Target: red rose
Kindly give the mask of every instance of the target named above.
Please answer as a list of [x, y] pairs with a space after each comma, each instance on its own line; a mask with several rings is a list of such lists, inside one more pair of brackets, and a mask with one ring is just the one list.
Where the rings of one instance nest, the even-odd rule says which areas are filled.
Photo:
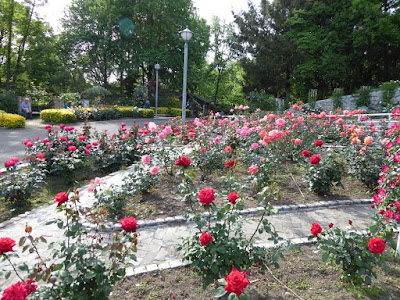
[[235, 165], [235, 161], [233, 159], [229, 159], [229, 160], [225, 162], [225, 167], [228, 168], [233, 167]]
[[58, 193], [55, 197], [55, 201], [53, 202], [58, 202], [57, 207], [58, 207], [68, 201], [68, 196], [67, 192], [61, 192], [63, 193]]
[[328, 226], [330, 227], [328, 228], [331, 228], [335, 225], [332, 223], [331, 222]]
[[380, 254], [384, 251], [386, 246], [384, 241], [381, 239], [377, 237], [369, 240], [368, 249], [372, 252], [376, 254]]
[[204, 188], [203, 191], [202, 189], [198, 195], [199, 202], [205, 205], [205, 206], [209, 206], [215, 199], [214, 190], [211, 188]]
[[77, 149], [77, 147], [75, 146], [72, 146], [68, 147], [68, 150], [71, 152], [75, 152]]
[[228, 198], [229, 202], [235, 205], [236, 204], [236, 200], [241, 197], [235, 192], [231, 192], [228, 196]]
[[186, 168], [187, 167], [191, 164], [191, 162], [188, 158], [184, 156], [181, 156], [176, 160], [175, 165], [180, 166], [182, 166]]
[[134, 231], [135, 233], [137, 226], [137, 221], [133, 218], [135, 217], [125, 217], [124, 219], [120, 220], [121, 226], [121, 228], [125, 230], [127, 232]]
[[8, 237], [4, 237], [0, 238], [0, 254], [3, 254], [9, 252], [14, 252], [14, 250], [12, 249], [15, 245], [16, 244], [14, 240]]
[[315, 146], [320, 147], [324, 144], [323, 143], [321, 140], [316, 140], [314, 143]]
[[4, 291], [1, 299], [4, 300], [10, 299], [23, 300], [27, 298], [31, 293], [37, 289], [37, 285], [33, 285], [34, 280], [29, 280], [26, 282], [18, 282], [12, 285], [5, 290]]
[[320, 234], [322, 231], [322, 229], [318, 223], [313, 223], [312, 226], [311, 230], [311, 234], [317, 237], [319, 233]]
[[212, 234], [211, 236], [209, 233], [205, 232], [203, 232], [200, 238], [199, 239], [199, 240], [201, 244], [201, 246], [205, 246], [210, 242], [213, 240]]
[[310, 156], [310, 152], [308, 150], [304, 150], [300, 153], [305, 157], [309, 157]]
[[314, 165], [318, 164], [319, 163], [321, 159], [320, 158], [317, 154], [315, 154], [311, 156], [310, 159], [310, 163]]
[[235, 293], [239, 298], [242, 293], [249, 283], [249, 281], [246, 277], [246, 273], [241, 273], [243, 272], [237, 271], [232, 265], [232, 272], [225, 278], [227, 283], [226, 288], [225, 286], [225, 291]]
[[4, 164], [6, 168], [11, 167], [15, 165], [15, 161], [13, 160], [8, 160], [10, 161], [6, 161]]

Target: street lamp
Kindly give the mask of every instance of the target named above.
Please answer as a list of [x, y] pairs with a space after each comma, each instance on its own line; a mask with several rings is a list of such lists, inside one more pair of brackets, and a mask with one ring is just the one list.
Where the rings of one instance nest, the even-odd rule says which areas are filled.
[[157, 114], [158, 110], [158, 72], [160, 68], [160, 65], [157, 63], [154, 67], [156, 71], [156, 87], [155, 104], [155, 118], [159, 117], [158, 116], [158, 112]]
[[183, 84], [182, 105], [182, 121], [184, 125], [186, 122], [186, 104], [187, 94], [186, 90], [187, 82], [187, 70], [188, 50], [188, 41], [192, 38], [193, 34], [186, 26], [186, 30], [180, 31], [180, 34], [182, 38], [185, 42], [184, 49], [184, 65]]

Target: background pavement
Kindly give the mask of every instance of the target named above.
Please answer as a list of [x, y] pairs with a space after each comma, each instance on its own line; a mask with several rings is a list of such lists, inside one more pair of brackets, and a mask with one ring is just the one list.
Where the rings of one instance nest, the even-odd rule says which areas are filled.
[[[0, 127], [0, 168], [2, 167], [4, 162], [15, 156], [22, 158], [25, 156], [25, 148], [23, 141], [27, 139], [34, 140], [37, 136], [44, 138], [47, 134], [46, 130], [44, 129], [45, 123], [42, 123], [40, 119], [35, 119], [31, 120], [27, 120], [25, 128], [10, 129], [2, 127]], [[168, 121], [171, 117], [161, 117], [157, 119], [148, 119], [140, 118], [136, 119], [132, 118], [127, 118], [103, 121], [91, 121], [87, 123], [99, 131], [107, 130], [111, 133], [117, 132], [121, 123], [125, 123], [128, 127], [132, 126], [134, 122], [142, 128], [146, 122], [153, 122], [159, 125], [161, 125]], [[70, 125], [82, 131], [83, 122], [79, 122]]]

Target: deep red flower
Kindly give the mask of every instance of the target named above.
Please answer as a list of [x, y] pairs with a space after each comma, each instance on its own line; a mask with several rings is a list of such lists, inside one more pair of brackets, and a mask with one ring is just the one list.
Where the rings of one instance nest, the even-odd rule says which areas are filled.
[[121, 228], [125, 230], [127, 232], [133, 231], [135, 232], [137, 228], [137, 222], [134, 217], [125, 217], [124, 219], [120, 220], [121, 226]]
[[300, 153], [305, 157], [309, 157], [310, 156], [310, 152], [308, 150], [304, 150]]
[[328, 226], [330, 227], [328, 228], [331, 228], [335, 225], [332, 223], [331, 222]]
[[184, 156], [181, 156], [176, 160], [175, 165], [180, 166], [182, 166], [186, 168], [186, 167], [190, 166], [191, 162], [188, 158]]
[[14, 252], [14, 250], [12, 249], [15, 245], [16, 244], [14, 240], [8, 237], [4, 237], [0, 238], [0, 254], [3, 254], [9, 252]]
[[11, 167], [15, 165], [15, 161], [14, 160], [11, 160], [7, 161], [4, 163], [5, 167]]
[[55, 197], [55, 201], [53, 201], [58, 203], [57, 206], [58, 207], [68, 201], [68, 196], [67, 192], [61, 192], [63, 193], [58, 193]]
[[323, 145], [323, 141], [319, 140], [316, 140], [314, 143], [315, 146], [320, 147]]
[[384, 241], [381, 239], [377, 237], [369, 240], [368, 249], [372, 252], [376, 254], [380, 254], [384, 251], [386, 246]]
[[205, 206], [209, 206], [215, 199], [214, 190], [211, 188], [204, 188], [203, 191], [202, 189], [198, 195], [199, 202], [205, 205]]
[[225, 162], [225, 166], [226, 168], [230, 168], [234, 166], [235, 165], [235, 161], [233, 159], [229, 159], [229, 160]]
[[239, 298], [242, 293], [249, 283], [249, 281], [246, 277], [246, 273], [244, 271], [243, 273], [235, 269], [235, 268], [232, 264], [232, 272], [225, 278], [227, 283], [226, 288], [225, 286], [225, 291], [235, 293]]
[[322, 231], [322, 230], [321, 226], [317, 223], [313, 223], [312, 226], [311, 230], [311, 234], [317, 237], [319, 233], [320, 234]]
[[240, 196], [235, 192], [231, 192], [228, 196], [228, 198], [229, 202], [235, 205], [236, 204], [236, 200], [240, 198]]
[[37, 289], [37, 285], [33, 285], [34, 281], [33, 280], [29, 280], [26, 282], [18, 282], [10, 286], [5, 290], [4, 291], [1, 300], [25, 300], [31, 293]]
[[315, 154], [311, 156], [310, 159], [310, 163], [314, 165], [318, 164], [319, 163], [321, 159], [320, 159], [319, 155]]
[[199, 240], [201, 244], [201, 246], [205, 246], [210, 242], [214, 239], [213, 238], [212, 235], [206, 232], [203, 232], [199, 239]]

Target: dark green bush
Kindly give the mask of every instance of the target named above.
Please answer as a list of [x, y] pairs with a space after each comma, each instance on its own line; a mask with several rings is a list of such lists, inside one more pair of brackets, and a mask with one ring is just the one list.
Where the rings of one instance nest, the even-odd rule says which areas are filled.
[[387, 112], [392, 110], [395, 106], [395, 105], [392, 101], [392, 100], [395, 95], [397, 87], [398, 89], [399, 83], [395, 81], [389, 81], [391, 82], [386, 82], [381, 84], [380, 88], [382, 92], [382, 106], [385, 108]]
[[0, 110], [2, 110], [8, 113], [18, 113], [18, 105], [16, 99], [13, 95], [9, 94], [0, 94]]
[[370, 87], [364, 86], [366, 87], [361, 87], [361, 88], [357, 90], [355, 97], [357, 107], [363, 107], [361, 106], [369, 107], [370, 103], [370, 95], [372, 90]]
[[332, 96], [332, 102], [333, 108], [342, 108], [343, 103], [342, 102], [343, 97], [344, 93], [343, 89], [339, 88], [336, 88], [333, 93]]
[[250, 92], [247, 98], [248, 105], [250, 109], [250, 111], [254, 111], [258, 108], [262, 110], [269, 111], [275, 111], [276, 109], [276, 103], [275, 98], [273, 95], [267, 94], [265, 90], [263, 89], [259, 91], [254, 91]]

